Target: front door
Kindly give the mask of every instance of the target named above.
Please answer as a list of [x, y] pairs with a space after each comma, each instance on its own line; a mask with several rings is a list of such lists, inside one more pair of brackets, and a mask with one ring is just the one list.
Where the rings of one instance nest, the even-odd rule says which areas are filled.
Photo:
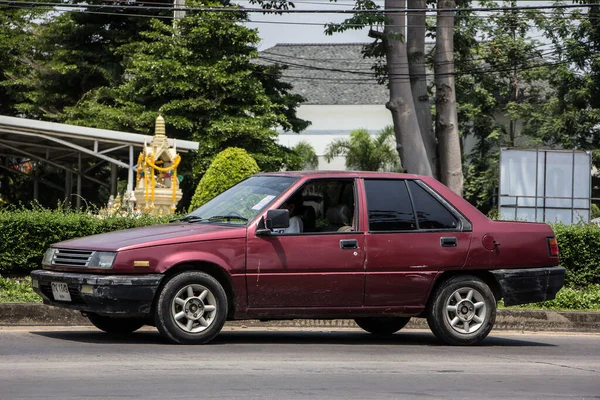
[[[362, 305], [365, 279], [364, 270], [365, 253], [364, 248], [364, 234], [355, 230], [356, 224], [353, 215], [355, 203], [354, 181], [346, 179], [337, 181], [313, 181], [305, 185], [297, 191], [296, 195], [303, 194], [304, 200], [300, 208], [305, 212], [310, 206], [312, 218], [319, 222], [304, 220], [302, 225], [311, 232], [287, 233], [275, 233], [269, 236], [258, 236], [254, 234], [256, 227], [250, 227], [248, 234], [247, 257], [247, 288], [249, 308], [353, 307]], [[348, 216], [339, 215], [341, 210], [348, 212]]]

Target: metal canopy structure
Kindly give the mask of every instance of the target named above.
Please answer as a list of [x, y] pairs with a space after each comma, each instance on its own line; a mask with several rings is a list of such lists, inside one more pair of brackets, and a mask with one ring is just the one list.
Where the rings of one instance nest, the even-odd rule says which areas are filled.
[[[111, 194], [116, 194], [117, 167], [128, 169], [127, 191], [132, 192], [134, 183], [134, 174], [137, 169], [137, 156], [145, 143], [152, 141], [152, 136], [48, 122], [0, 115], [0, 156], [20, 158], [51, 165], [65, 171], [65, 183], [63, 187], [45, 180], [35, 172], [28, 174], [11, 168], [6, 164], [0, 167], [13, 173], [23, 174], [34, 181], [34, 199], [38, 199], [39, 183], [65, 192], [65, 199], [69, 199], [73, 194], [73, 177], [76, 182], [76, 208], [81, 206], [81, 194], [82, 180], [86, 179], [110, 189]], [[111, 182], [104, 182], [88, 175], [91, 170], [106, 162], [111, 166]], [[180, 153], [196, 150], [200, 147], [198, 142], [169, 139], [169, 146], [175, 146]], [[83, 170], [84, 162], [88, 168]]]

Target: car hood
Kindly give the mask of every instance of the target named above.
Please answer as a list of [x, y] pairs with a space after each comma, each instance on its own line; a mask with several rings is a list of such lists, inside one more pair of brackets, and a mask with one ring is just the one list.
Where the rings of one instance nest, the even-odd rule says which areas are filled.
[[143, 247], [163, 245], [196, 241], [218, 240], [245, 237], [246, 231], [246, 226], [232, 226], [219, 224], [195, 223], [186, 223], [173, 223], [150, 226], [117, 231], [73, 239], [54, 244], [53, 247], [59, 248], [106, 251], [120, 251]]

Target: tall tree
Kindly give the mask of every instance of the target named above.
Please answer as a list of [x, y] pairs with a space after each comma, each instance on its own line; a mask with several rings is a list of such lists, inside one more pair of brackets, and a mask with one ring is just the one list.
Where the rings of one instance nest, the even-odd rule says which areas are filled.
[[457, 3], [453, 0], [438, 0], [437, 5], [438, 9], [436, 33], [435, 68], [436, 100], [436, 134], [438, 141], [438, 146], [440, 165], [440, 173], [441, 181], [457, 194], [462, 195], [463, 185], [462, 158], [459, 135], [455, 85], [454, 72], [454, 12], [444, 10], [455, 8]]
[[[390, 99], [386, 106], [391, 111], [394, 124], [398, 153], [402, 161], [404, 169], [412, 173], [433, 176], [431, 166], [421, 133], [414, 103], [408, 65], [408, 55], [405, 41], [406, 21], [406, 15], [404, 11], [398, 12], [386, 12], [386, 22], [384, 30], [384, 44], [386, 51], [387, 67], [389, 83]], [[406, 0], [385, 0], [385, 8], [390, 10], [404, 10], [406, 6]]]
[[216, 153], [230, 147], [244, 148], [253, 156], [263, 170], [277, 170], [283, 167], [290, 152], [276, 143], [277, 126], [299, 130], [307, 123], [295, 117], [295, 108], [301, 98], [287, 94], [287, 87], [276, 82], [278, 69], [267, 69], [252, 62], [257, 56], [256, 45], [259, 39], [256, 32], [239, 24], [246, 17], [239, 13], [226, 13], [188, 12], [174, 27], [159, 20], [152, 20], [150, 28], [139, 33], [140, 40], [128, 43], [118, 48], [117, 52], [125, 59], [122, 84], [102, 87], [89, 92], [76, 106], [67, 109], [68, 122], [77, 124], [132, 131], [149, 132], [158, 111], [164, 114], [171, 136], [184, 139], [193, 139], [201, 143], [194, 175], [201, 176]]
[[600, 55], [600, 3], [596, 1], [583, 2], [596, 4], [571, 11], [557, 9], [551, 14], [539, 18], [538, 23], [547, 38], [553, 45], [554, 49], [551, 60], [553, 65], [548, 74], [551, 91], [542, 107], [522, 109], [519, 116], [524, 119], [524, 132], [529, 135], [536, 134], [546, 143], [574, 149], [597, 149], [600, 145]]
[[408, 3], [407, 34], [407, 42], [410, 78], [414, 103], [421, 133], [427, 154], [428, 159], [430, 160], [432, 172], [434, 177], [439, 178], [439, 173], [437, 142], [434, 130], [433, 125], [425, 59], [426, 55], [425, 41], [427, 29], [427, 20], [426, 16], [427, 0], [410, 0]]
[[[99, 13], [94, 9], [69, 12], [47, 12], [43, 17], [33, 21], [26, 28], [30, 35], [30, 50], [19, 55], [19, 59], [22, 65], [27, 67], [27, 72], [19, 72], [15, 74], [12, 84], [21, 94], [20, 100], [15, 106], [19, 113], [27, 117], [61, 122], [65, 120], [65, 108], [75, 105], [85, 93], [98, 87], [120, 84], [123, 74], [122, 64], [124, 55], [116, 52], [117, 48], [139, 38], [139, 32], [144, 31], [151, 24], [144, 6], [133, 3], [127, 5], [126, 9], [106, 9]], [[94, 0], [88, 1], [74, 0], [73, 4], [114, 5], [113, 1], [104, 1]], [[166, 0], [158, 0], [154, 6], [171, 7], [171, 2]], [[168, 11], [154, 11], [154, 15], [161, 17], [167, 16]]]

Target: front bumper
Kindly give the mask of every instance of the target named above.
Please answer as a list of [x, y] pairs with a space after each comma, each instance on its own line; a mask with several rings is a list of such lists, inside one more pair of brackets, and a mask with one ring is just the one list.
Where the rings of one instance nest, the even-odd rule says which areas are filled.
[[[105, 275], [74, 273], [40, 270], [36, 270], [31, 273], [34, 291], [42, 297], [44, 303], [56, 306], [107, 315], [113, 314], [146, 316], [150, 313], [155, 294], [161, 281], [164, 276], [160, 274], [140, 275]], [[51, 287], [51, 282], [67, 283], [71, 301], [58, 301], [54, 299]]]
[[548, 268], [510, 269], [494, 270], [490, 271], [494, 276], [500, 287], [501, 295], [504, 300], [504, 304], [508, 306], [521, 304], [541, 302], [554, 299], [558, 291], [564, 284], [566, 270], [562, 267], [550, 267]]

